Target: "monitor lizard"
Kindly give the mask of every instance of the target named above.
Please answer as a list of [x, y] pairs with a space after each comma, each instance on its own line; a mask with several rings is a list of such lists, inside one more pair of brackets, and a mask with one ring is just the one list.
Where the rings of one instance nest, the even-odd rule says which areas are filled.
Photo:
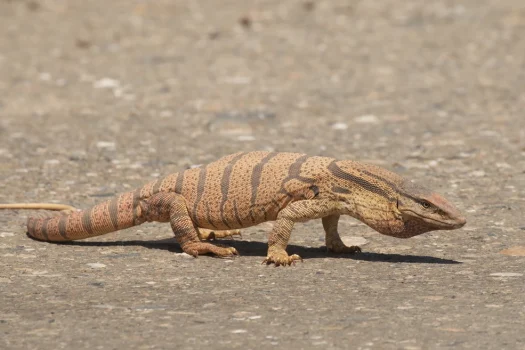
[[[238, 230], [268, 221], [276, 221], [269, 236], [267, 256], [263, 263], [279, 265], [289, 265], [302, 258], [296, 254], [288, 255], [286, 249], [294, 223], [322, 218], [327, 249], [336, 253], [354, 253], [362, 250], [357, 246], [346, 246], [339, 237], [338, 226], [340, 215], [349, 215], [361, 221], [382, 234], [400, 238], [409, 238], [429, 231], [457, 229], [465, 225], [466, 219], [455, 206], [439, 194], [378, 166], [352, 161], [296, 153], [256, 151], [235, 153], [203, 166], [182, 171], [148, 183], [141, 188], [120, 195], [85, 210], [78, 211], [66, 206], [59, 206], [53, 209], [70, 209], [57, 215], [45, 218], [29, 217], [27, 224], [28, 235], [34, 239], [53, 242], [75, 240], [96, 236], [153, 221], [170, 223], [176, 239], [184, 252], [193, 256], [209, 253], [221, 257], [228, 257], [238, 254], [235, 248], [202, 241], [211, 236], [220, 237], [238, 234]], [[28, 204], [3, 204], [0, 208], [20, 207]], [[37, 203], [32, 207], [53, 208]]]

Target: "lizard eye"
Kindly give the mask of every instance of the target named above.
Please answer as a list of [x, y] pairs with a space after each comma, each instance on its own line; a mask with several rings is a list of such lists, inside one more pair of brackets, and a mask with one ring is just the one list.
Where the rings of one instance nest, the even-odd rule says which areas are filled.
[[430, 203], [425, 201], [421, 201], [420, 204], [423, 208], [428, 209], [432, 206], [431, 205]]

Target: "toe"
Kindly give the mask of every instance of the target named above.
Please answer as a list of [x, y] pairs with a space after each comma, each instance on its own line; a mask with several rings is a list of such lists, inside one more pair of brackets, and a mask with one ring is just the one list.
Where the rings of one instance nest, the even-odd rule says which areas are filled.
[[280, 266], [288, 266], [294, 264], [298, 260], [302, 261], [302, 259], [299, 255], [295, 254], [294, 254], [290, 256], [283, 254], [270, 254], [263, 260], [262, 264], [264, 264], [269, 265], [273, 263], [275, 267]]

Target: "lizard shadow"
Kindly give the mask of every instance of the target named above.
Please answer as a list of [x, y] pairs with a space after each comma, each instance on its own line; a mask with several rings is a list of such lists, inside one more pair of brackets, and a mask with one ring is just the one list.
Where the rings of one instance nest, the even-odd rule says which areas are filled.
[[[287, 248], [288, 254], [299, 254], [304, 260], [325, 258], [348, 259], [373, 262], [408, 263], [441, 264], [462, 264], [458, 261], [428, 256], [408, 255], [385, 253], [364, 252], [355, 254], [337, 254], [326, 251], [326, 247], [308, 247], [290, 244]], [[54, 243], [59, 245], [88, 246], [106, 247], [117, 246], [139, 246], [150, 249], [156, 249], [179, 253], [183, 253], [180, 247], [173, 238], [154, 241], [141, 241], [137, 240], [127, 241], [100, 242], [92, 241], [78, 241], [60, 242]], [[241, 256], [255, 256], [266, 257], [267, 247], [267, 242], [231, 240], [219, 240], [214, 242], [234, 247], [238, 250]]]

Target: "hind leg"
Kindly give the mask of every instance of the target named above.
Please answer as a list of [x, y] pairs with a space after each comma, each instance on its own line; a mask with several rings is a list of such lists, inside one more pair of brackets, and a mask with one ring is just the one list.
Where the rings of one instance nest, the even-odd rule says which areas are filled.
[[229, 257], [238, 254], [235, 248], [217, 245], [207, 242], [203, 242], [199, 239], [198, 230], [189, 215], [185, 198], [178, 194], [171, 192], [167, 193], [158, 193], [145, 200], [141, 205], [143, 217], [148, 221], [159, 221], [164, 222], [169, 221], [177, 241], [184, 252], [195, 257], [199, 255], [209, 253], [221, 257]]
[[201, 240], [212, 240], [224, 238], [229, 237], [233, 238], [233, 236], [238, 235], [242, 238], [241, 231], [239, 230], [211, 230], [202, 228], [198, 228], [198, 235]]

